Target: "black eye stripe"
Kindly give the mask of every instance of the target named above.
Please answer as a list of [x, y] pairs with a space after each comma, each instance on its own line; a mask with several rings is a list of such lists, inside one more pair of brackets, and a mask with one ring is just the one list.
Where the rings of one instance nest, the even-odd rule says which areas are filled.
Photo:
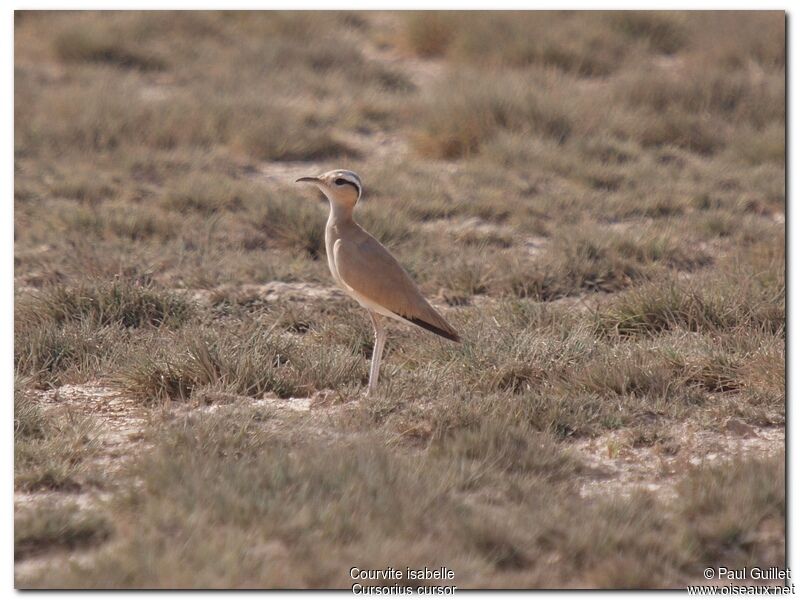
[[356, 189], [357, 192], [361, 192], [360, 191], [357, 185], [353, 182], [343, 178], [338, 178], [333, 182], [337, 185], [343, 185], [348, 184], [352, 186]]

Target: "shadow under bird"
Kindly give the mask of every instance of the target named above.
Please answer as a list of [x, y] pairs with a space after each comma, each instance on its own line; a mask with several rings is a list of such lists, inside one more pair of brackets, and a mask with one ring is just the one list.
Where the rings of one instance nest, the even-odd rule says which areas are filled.
[[406, 271], [383, 245], [353, 220], [353, 211], [362, 194], [362, 185], [359, 177], [352, 171], [334, 170], [315, 177], [300, 177], [296, 182], [314, 184], [327, 198], [330, 205], [330, 212], [325, 231], [325, 240], [328, 265], [334, 279], [342, 289], [368, 311], [374, 328], [375, 338], [367, 394], [372, 394], [377, 387], [381, 358], [386, 337], [384, 317], [416, 325], [452, 341], [460, 342], [459, 335], [427, 301]]

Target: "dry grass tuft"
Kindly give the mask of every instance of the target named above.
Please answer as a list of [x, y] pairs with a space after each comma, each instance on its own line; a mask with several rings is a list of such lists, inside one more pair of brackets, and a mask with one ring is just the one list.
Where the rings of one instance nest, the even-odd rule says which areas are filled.
[[18, 320], [59, 325], [71, 322], [89, 322], [100, 327], [115, 325], [126, 327], [163, 326], [178, 326], [190, 318], [192, 306], [184, 299], [172, 293], [155, 289], [152, 284], [119, 280], [111, 282], [88, 282], [77, 288], [59, 287], [49, 289], [20, 303]]
[[47, 490], [73, 492], [81, 489], [88, 481], [87, 460], [97, 453], [98, 448], [95, 439], [97, 425], [93, 420], [69, 410], [44, 412], [36, 400], [23, 390], [15, 390], [15, 457], [15, 488], [27, 491]]
[[125, 69], [134, 69], [144, 71], [162, 70], [166, 68], [166, 64], [162, 57], [138, 49], [127, 46], [118, 37], [114, 37], [111, 31], [100, 30], [90, 27], [77, 27], [63, 32], [55, 39], [54, 44], [55, 53], [61, 60], [75, 62], [101, 63]]
[[624, 40], [611, 34], [607, 28], [600, 27], [603, 17], [586, 13], [518, 12], [474, 12], [470, 13], [413, 13], [408, 16], [402, 42], [413, 51], [423, 56], [445, 55], [454, 61], [491, 67], [506, 66], [518, 67], [535, 66], [555, 68], [582, 76], [602, 76], [612, 73], [625, 58]]
[[16, 509], [14, 524], [14, 559], [18, 560], [44, 553], [51, 552], [55, 549], [72, 550], [100, 544], [112, 536], [112, 526], [104, 517], [81, 508], [77, 503], [63, 503], [51, 500], [39, 502], [34, 508]]
[[483, 143], [489, 140], [494, 132], [511, 130], [528, 135], [542, 136], [562, 143], [571, 135], [574, 127], [569, 104], [565, 97], [546, 92], [547, 82], [533, 80], [527, 82], [512, 78], [497, 78], [489, 83], [481, 74], [472, 74], [452, 81], [444, 82], [438, 90], [433, 91], [427, 104], [423, 109], [418, 134], [414, 140], [415, 146], [422, 155], [450, 159], [477, 154]]
[[274, 393], [281, 397], [308, 395], [315, 390], [337, 389], [361, 382], [361, 356], [342, 346], [331, 346], [324, 348], [317, 342], [299, 341], [272, 331], [250, 330], [251, 324], [245, 322], [225, 332], [210, 328], [188, 329], [154, 347], [146, 345], [133, 354], [117, 375], [120, 385], [129, 394], [146, 402], [168, 399], [188, 399], [199, 389], [210, 386], [235, 394], [260, 398], [266, 393]]

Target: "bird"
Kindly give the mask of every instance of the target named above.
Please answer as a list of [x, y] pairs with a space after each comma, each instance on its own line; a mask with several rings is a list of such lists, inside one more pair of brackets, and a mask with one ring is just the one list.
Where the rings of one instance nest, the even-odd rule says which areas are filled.
[[382, 355], [387, 333], [384, 320], [390, 319], [415, 325], [454, 342], [461, 341], [458, 333], [428, 302], [410, 276], [393, 255], [376, 239], [354, 221], [353, 212], [362, 195], [363, 188], [359, 176], [353, 171], [338, 169], [315, 176], [300, 177], [295, 182], [315, 185], [329, 201], [330, 211], [325, 230], [325, 247], [329, 269], [338, 286], [367, 310], [374, 330], [374, 344], [366, 396], [372, 396], [377, 388]]

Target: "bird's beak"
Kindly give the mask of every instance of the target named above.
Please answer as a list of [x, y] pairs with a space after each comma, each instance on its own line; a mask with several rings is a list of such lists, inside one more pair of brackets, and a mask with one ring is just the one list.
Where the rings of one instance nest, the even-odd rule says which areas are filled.
[[318, 177], [301, 177], [296, 180], [296, 183], [306, 182], [311, 183], [319, 183], [320, 181]]

